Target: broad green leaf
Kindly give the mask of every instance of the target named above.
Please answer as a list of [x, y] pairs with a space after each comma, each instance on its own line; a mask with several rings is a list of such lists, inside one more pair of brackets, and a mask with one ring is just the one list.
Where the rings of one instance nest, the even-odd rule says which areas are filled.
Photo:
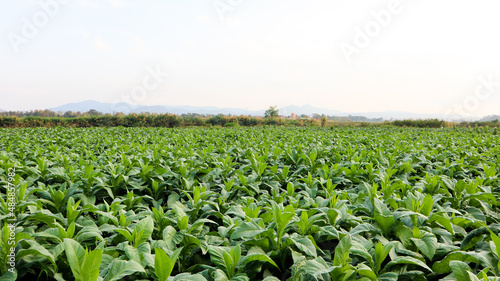
[[34, 241], [32, 240], [28, 240], [27, 242], [32, 245], [27, 249], [21, 249], [21, 250], [17, 252], [16, 257], [18, 260], [26, 256], [30, 255], [37, 256], [41, 256], [47, 258], [52, 264], [57, 271], [56, 257], [45, 248]]
[[226, 274], [225, 272], [220, 269], [216, 269], [213, 273], [212, 276], [214, 280], [221, 281], [230, 281], [230, 280]]
[[235, 240], [241, 238], [253, 238], [266, 230], [259, 226], [255, 220], [251, 220], [253, 221], [245, 222], [241, 223], [238, 227], [236, 227], [230, 238], [231, 240]]
[[367, 261], [371, 268], [374, 264], [374, 261], [372, 256], [368, 251], [361, 243], [353, 241], [352, 243], [352, 247], [350, 249], [350, 254], [353, 255], [360, 257], [366, 261]]
[[275, 262], [259, 247], [255, 246], [248, 251], [246, 256], [242, 259], [241, 265], [243, 266], [252, 261], [260, 261], [267, 262], [271, 264], [279, 269], [279, 268]]
[[335, 249], [333, 265], [336, 266], [343, 266], [347, 264], [347, 261], [349, 257], [349, 252], [352, 245], [351, 237], [350, 235], [346, 235], [345, 237], [341, 239], [341, 240]]
[[127, 240], [127, 241], [132, 242], [132, 236], [130, 232], [126, 229], [120, 229], [116, 228], [118, 229], [114, 229], [114, 231], [124, 236]]
[[425, 257], [426, 256], [431, 262], [436, 252], [437, 246], [437, 238], [432, 234], [425, 232], [427, 233], [424, 233], [423, 237], [419, 239], [417, 238], [410, 238], [413, 242], [422, 253]]
[[0, 281], [16, 281], [18, 276], [17, 275], [17, 271], [11, 272], [12, 271], [8, 271], [1, 276], [0, 277]]
[[243, 273], [239, 273], [237, 274], [230, 279], [230, 281], [250, 281], [249, 277], [245, 274]]
[[440, 214], [438, 214], [434, 213], [430, 218], [431, 223], [432, 222], [434, 221], [436, 222], [440, 225], [442, 226], [449, 232], [453, 235], [454, 233], [453, 227], [451, 222], [450, 219]]
[[379, 225], [380, 229], [382, 229], [384, 233], [388, 234], [391, 227], [395, 224], [395, 220], [393, 216], [394, 215], [386, 215], [376, 214], [374, 217], [374, 219], [377, 223]]
[[485, 227], [480, 227], [482, 228], [475, 229], [468, 233], [466, 237], [463, 240], [461, 244], [461, 250], [468, 250], [475, 246], [483, 237], [483, 235], [489, 234], [489, 230]]
[[379, 276], [378, 275], [377, 281], [397, 281], [398, 279], [398, 274], [393, 272], [387, 272], [389, 273], [385, 273]]
[[395, 243], [393, 242], [384, 245], [380, 242], [376, 244], [375, 251], [374, 259], [375, 265], [375, 270], [377, 274], [380, 271], [382, 263], [384, 262], [392, 248], [393, 248]]
[[82, 276], [82, 272], [81, 265], [84, 263], [85, 251], [81, 245], [73, 239], [66, 238], [64, 239], [65, 249], [66, 255], [71, 269], [76, 280], [81, 280]]
[[434, 202], [434, 199], [433, 199], [431, 194], [426, 194], [426, 195], [421, 206], [420, 213], [421, 213], [426, 216], [429, 216], [432, 211]]
[[191, 275], [190, 273], [182, 273], [177, 275], [172, 278], [172, 281], [207, 281], [207, 279], [200, 274]]
[[99, 271], [102, 259], [102, 255], [103, 251], [100, 249], [96, 249], [96, 250], [89, 252], [85, 257], [85, 261], [81, 267], [81, 281], [95, 281], [98, 279], [99, 275]]
[[144, 273], [145, 271], [143, 267], [135, 261], [115, 260], [112, 263], [110, 268], [104, 277], [103, 281], [115, 281], [134, 274], [140, 272]]
[[394, 259], [387, 264], [384, 269], [386, 271], [393, 266], [398, 265], [402, 265], [406, 264], [415, 265], [423, 268], [429, 271], [430, 272], [432, 272], [431, 268], [430, 268], [423, 262], [415, 258], [407, 256], [399, 256]]
[[[228, 278], [233, 276], [238, 260], [233, 260], [233, 255], [230, 253], [235, 249], [227, 247], [223, 247], [209, 246], [208, 249], [210, 256], [211, 261], [227, 274]], [[234, 254], [237, 255], [237, 253]], [[240, 247], [235, 247], [238, 248]]]
[[135, 247], [136, 247], [145, 242], [152, 237], [151, 236], [151, 235], [154, 229], [154, 225], [153, 220], [151, 216], [147, 216], [147, 217], [143, 219], [136, 224], [132, 233], [132, 242], [133, 242]]
[[302, 252], [312, 257], [317, 257], [317, 254], [315, 246], [312, 242], [308, 237], [301, 237], [294, 235], [293, 235], [289, 238], [297, 248]]
[[162, 281], [166, 281], [170, 275], [173, 269], [179, 255], [182, 249], [182, 248], [177, 249], [172, 255], [172, 258], [168, 257], [165, 251], [159, 248], [155, 248], [155, 273], [159, 280]]
[[380, 230], [372, 225], [373, 224], [366, 223], [358, 225], [349, 232], [351, 236], [366, 232], [376, 233], [380, 233]]
[[362, 263], [360, 264], [359, 264], [357, 268], [357, 272], [360, 276], [369, 278], [370, 280], [375, 281], [377, 280], [377, 276], [370, 267]]
[[464, 262], [460, 261], [451, 261], [449, 265], [452, 270], [455, 277], [457, 281], [472, 281], [472, 280], [469, 275], [469, 272], [471, 272], [471, 268]]

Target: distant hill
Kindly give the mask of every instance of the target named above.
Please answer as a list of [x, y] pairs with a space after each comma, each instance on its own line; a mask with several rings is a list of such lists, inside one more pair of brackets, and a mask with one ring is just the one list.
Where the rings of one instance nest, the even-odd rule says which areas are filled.
[[298, 106], [294, 105], [290, 105], [290, 106], [283, 107], [279, 109], [280, 116], [281, 115], [289, 115], [292, 113], [299, 115], [305, 114], [306, 115], [311, 116], [316, 113], [321, 115], [324, 114], [330, 116], [335, 116], [346, 115], [350, 114], [342, 111], [328, 109], [324, 108], [320, 108], [309, 105]]
[[75, 103], [71, 103], [49, 109], [58, 112], [75, 111], [86, 112], [91, 109], [94, 109], [103, 113], [109, 113], [111, 114], [116, 112], [131, 113], [139, 113], [143, 112], [156, 113], [162, 113], [185, 114], [191, 113], [206, 114], [225, 114], [242, 115], [240, 114], [249, 115], [263, 115], [266, 110], [252, 111], [248, 111], [244, 109], [236, 108], [201, 107], [193, 106], [171, 106], [157, 105], [153, 106], [135, 105], [124, 103], [104, 103], [92, 100]]
[[[199, 106], [177, 106], [157, 105], [153, 106], [135, 105], [124, 103], [104, 103], [92, 100], [88, 100], [82, 102], [70, 103], [49, 109], [58, 112], [75, 111], [86, 112], [93, 109], [103, 113], [113, 113], [117, 112], [130, 113], [139, 113], [143, 112], [158, 113], [189, 114], [187, 113], [208, 114], [212, 115], [221, 114], [263, 116], [266, 109], [258, 110], [247, 110], [240, 108], [226, 108]], [[280, 115], [288, 116], [294, 113], [299, 116], [304, 114], [310, 116], [314, 114], [332, 116], [347, 117], [351, 116], [373, 118], [382, 118], [386, 120], [419, 119], [442, 119], [452, 121], [450, 116], [449, 118], [442, 114], [423, 114], [400, 111], [364, 112], [345, 112], [331, 109], [315, 107], [311, 105], [296, 106], [296, 104], [284, 107], [278, 109]], [[479, 116], [470, 120], [478, 120]], [[490, 116], [486, 118], [494, 118]]]
[[91, 100], [86, 100], [88, 101], [84, 101], [75, 103], [70, 103], [60, 106], [52, 108], [48, 108], [51, 110], [56, 112], [60, 111], [64, 112], [69, 111], [71, 111], [78, 112], [76, 111], [85, 112], [91, 109], [94, 109], [100, 112], [107, 113], [111, 113], [113, 108], [112, 104], [106, 103], [102, 103], [97, 101]]
[[[265, 109], [251, 111], [239, 108], [225, 108], [211, 107], [189, 106], [171, 106], [159, 105], [153, 106], [133, 105], [126, 103], [119, 103], [115, 104], [111, 103], [104, 103], [92, 100], [82, 101], [84, 102], [70, 103], [49, 109], [57, 112], [74, 111], [86, 112], [93, 109], [103, 113], [112, 113], [116, 112], [131, 113], [139, 113], [143, 112], [158, 113], [162, 113], [185, 114], [189, 113], [208, 114], [219, 114], [248, 115], [261, 116], [265, 114]], [[292, 105], [278, 109], [281, 115], [287, 116], [293, 113], [300, 115], [304, 114], [310, 116], [315, 113], [333, 116], [334, 115], [343, 115], [347, 116], [349, 113], [342, 112], [340, 111], [314, 107], [310, 105], [298, 106]]]
[[414, 113], [402, 111], [384, 111], [382, 112], [361, 112], [351, 114], [353, 115], [358, 115], [367, 117], [372, 118], [383, 118], [387, 120], [391, 120], [392, 119], [396, 120], [409, 119], [446, 119], [444, 115], [442, 114], [430, 114]]
[[484, 117], [478, 121], [482, 122], [486, 122], [495, 121], [495, 120], [500, 121], [500, 115], [490, 115], [488, 116]]

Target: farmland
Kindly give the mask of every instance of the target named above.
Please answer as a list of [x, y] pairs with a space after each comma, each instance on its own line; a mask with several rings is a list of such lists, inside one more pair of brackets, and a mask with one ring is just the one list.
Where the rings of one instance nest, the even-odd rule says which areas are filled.
[[499, 202], [500, 138], [495, 131], [483, 129], [335, 128], [283, 128], [277, 127], [219, 128], [36, 128], [0, 129], [1, 147], [0, 164], [1, 198], [0, 275], [5, 280], [41, 280], [239, 280], [385, 280], [496, 280], [500, 273]]

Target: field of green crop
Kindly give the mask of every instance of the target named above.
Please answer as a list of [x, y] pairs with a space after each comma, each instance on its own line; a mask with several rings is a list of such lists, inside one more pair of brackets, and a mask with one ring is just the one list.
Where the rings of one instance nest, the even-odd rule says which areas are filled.
[[267, 280], [387, 280], [500, 280], [500, 223], [499, 205], [500, 137], [489, 130], [456, 129], [346, 128], [339, 129], [254, 127], [250, 128], [86, 128], [50, 128], [0, 129], [0, 229], [0, 280], [128, 280]]

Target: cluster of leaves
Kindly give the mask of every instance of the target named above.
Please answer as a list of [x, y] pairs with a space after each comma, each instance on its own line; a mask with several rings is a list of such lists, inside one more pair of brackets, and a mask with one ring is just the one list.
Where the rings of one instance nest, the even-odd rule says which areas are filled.
[[16, 275], [9, 272], [7, 267], [9, 230], [5, 222], [10, 212], [4, 191], [0, 199], [0, 280], [20, 278], [44, 280], [218, 280], [287, 280], [291, 281], [314, 280], [498, 280], [500, 275], [500, 220], [498, 199], [500, 160], [499, 136], [473, 130], [445, 130], [378, 128], [341, 129], [303, 128], [236, 128], [210, 128], [161, 129], [155, 128], [31, 128], [1, 131], [0, 180], [5, 187], [9, 168], [15, 167], [16, 203]]

